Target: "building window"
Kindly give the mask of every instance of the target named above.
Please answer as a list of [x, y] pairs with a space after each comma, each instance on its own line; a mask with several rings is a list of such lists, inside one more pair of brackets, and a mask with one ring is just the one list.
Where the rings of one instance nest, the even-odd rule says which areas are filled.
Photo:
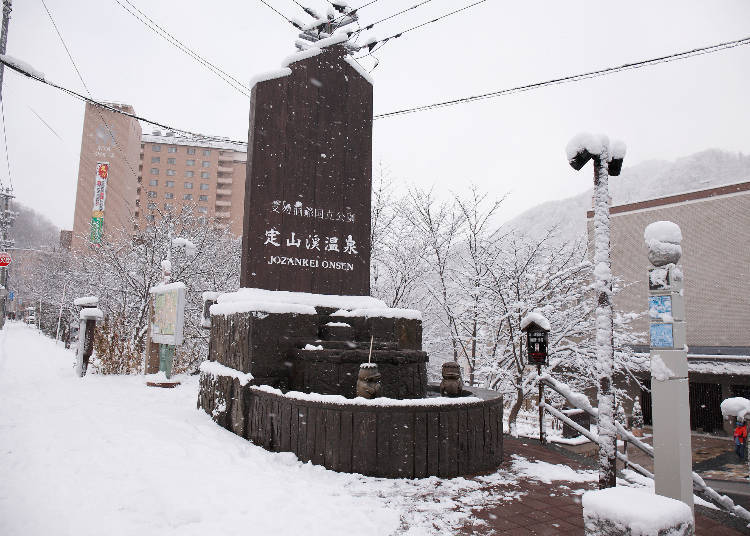
[[187, 154], [192, 155], [194, 155], [196, 153], [196, 149], [194, 148], [187, 148]]
[[202, 152], [203, 156], [209, 156], [211, 152], [211, 150], [209, 149], [204, 149]]
[[175, 181], [171, 181], [169, 180], [167, 181], [166, 182], [166, 187], [174, 187], [175, 183]]
[[153, 202], [149, 202], [148, 205], [148, 209], [152, 210], [157, 208], [157, 204]]
[[156, 198], [157, 196], [157, 192], [155, 191], [148, 191], [147, 193], [147, 197], [150, 198]]
[[209, 188], [209, 184], [201, 183], [200, 186], [200, 190], [208, 190]]
[[155, 218], [156, 217], [152, 214], [150, 214], [146, 216], [146, 220], [149, 222], [154, 222]]
[[208, 161], [202, 161], [202, 167], [206, 168], [210, 166], [210, 162]]
[[176, 165], [176, 158], [168, 158], [167, 164], [168, 163], [170, 165]]
[[166, 175], [171, 176], [172, 176], [176, 175], [176, 171], [174, 170], [169, 169], [166, 171]]
[[198, 207], [197, 208], [198, 212], [203, 213], [207, 213], [207, 207], [204, 207], [200, 206]]
[[186, 160], [186, 166], [191, 166], [195, 165], [195, 160], [194, 159], [190, 159]]
[[165, 193], [165, 199], [174, 199], [174, 193], [168, 192], [169, 193]]
[[160, 157], [158, 156], [154, 157], [151, 157], [151, 163], [160, 163]]
[[185, 173], [185, 177], [192, 178], [194, 176], [194, 172], [192, 171], [186, 171]]
[[150, 186], [157, 186], [158, 184], [158, 180], [156, 179], [151, 179], [149, 183]]
[[161, 145], [154, 144], [153, 146], [152, 144], [152, 151], [156, 152], [160, 152], [161, 150]]
[[172, 147], [168, 147], [168, 153], [176, 153], [177, 151], [177, 147], [171, 146]]
[[200, 195], [199, 198], [200, 201], [208, 201], [208, 196], [206, 195]]
[[154, 175], [159, 175], [159, 169], [157, 168], [151, 168], [150, 171], [151, 174]]
[[193, 183], [191, 182], [184, 182], [184, 188], [187, 189], [192, 189], [193, 187]]
[[164, 205], [164, 209], [165, 211], [169, 211], [173, 209], [173, 205], [168, 203], [165, 203]]
[[210, 177], [210, 173], [208, 172], [201, 172], [201, 178], [205, 179], [209, 179]]
[[191, 200], [193, 199], [193, 195], [191, 194], [184, 194], [183, 197], [184, 200]]

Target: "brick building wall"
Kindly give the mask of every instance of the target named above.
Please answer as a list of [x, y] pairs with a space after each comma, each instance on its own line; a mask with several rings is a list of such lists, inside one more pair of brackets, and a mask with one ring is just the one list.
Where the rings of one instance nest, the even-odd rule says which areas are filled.
[[[750, 290], [750, 182], [716, 188], [637, 203], [611, 207], [612, 273], [630, 285], [615, 298], [615, 308], [624, 311], [647, 312], [647, 270], [649, 266], [643, 235], [646, 226], [655, 221], [668, 220], [679, 224], [683, 235], [681, 264], [685, 275], [684, 293], [686, 306], [687, 340], [691, 353], [750, 354], [750, 308], [748, 298]], [[635, 329], [646, 332], [648, 328], [648, 319], [645, 315], [635, 323]], [[593, 232], [593, 213], [588, 213], [589, 237]]]

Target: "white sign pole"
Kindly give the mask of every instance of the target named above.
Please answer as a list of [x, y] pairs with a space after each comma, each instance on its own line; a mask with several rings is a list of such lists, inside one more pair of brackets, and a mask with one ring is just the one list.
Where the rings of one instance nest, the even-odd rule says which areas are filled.
[[661, 221], [648, 225], [644, 235], [649, 251], [649, 259], [654, 267], [649, 270], [649, 300], [651, 379], [655, 488], [657, 494], [682, 501], [693, 509], [692, 452], [691, 447], [688, 372], [685, 314], [682, 271], [676, 264], [681, 256], [681, 231], [675, 223]]

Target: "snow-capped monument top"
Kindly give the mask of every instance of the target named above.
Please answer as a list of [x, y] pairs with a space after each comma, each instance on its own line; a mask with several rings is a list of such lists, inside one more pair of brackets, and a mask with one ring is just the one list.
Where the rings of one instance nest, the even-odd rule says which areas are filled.
[[284, 70], [259, 78], [252, 90], [242, 252], [241, 287], [337, 295], [369, 295], [373, 85], [349, 60], [345, 34], [336, 34], [307, 44], [302, 50], [286, 60]]

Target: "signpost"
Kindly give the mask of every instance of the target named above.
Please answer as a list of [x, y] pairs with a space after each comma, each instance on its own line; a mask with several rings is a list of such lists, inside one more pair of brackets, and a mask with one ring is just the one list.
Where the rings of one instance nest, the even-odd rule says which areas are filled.
[[649, 259], [653, 267], [648, 271], [649, 289], [648, 303], [649, 307], [652, 404], [655, 488], [657, 494], [679, 500], [693, 508], [693, 492], [689, 404], [689, 394], [685, 312], [682, 271], [676, 264], [681, 258], [681, 231], [675, 223], [662, 221], [653, 223], [646, 227], [644, 236], [649, 252]]

